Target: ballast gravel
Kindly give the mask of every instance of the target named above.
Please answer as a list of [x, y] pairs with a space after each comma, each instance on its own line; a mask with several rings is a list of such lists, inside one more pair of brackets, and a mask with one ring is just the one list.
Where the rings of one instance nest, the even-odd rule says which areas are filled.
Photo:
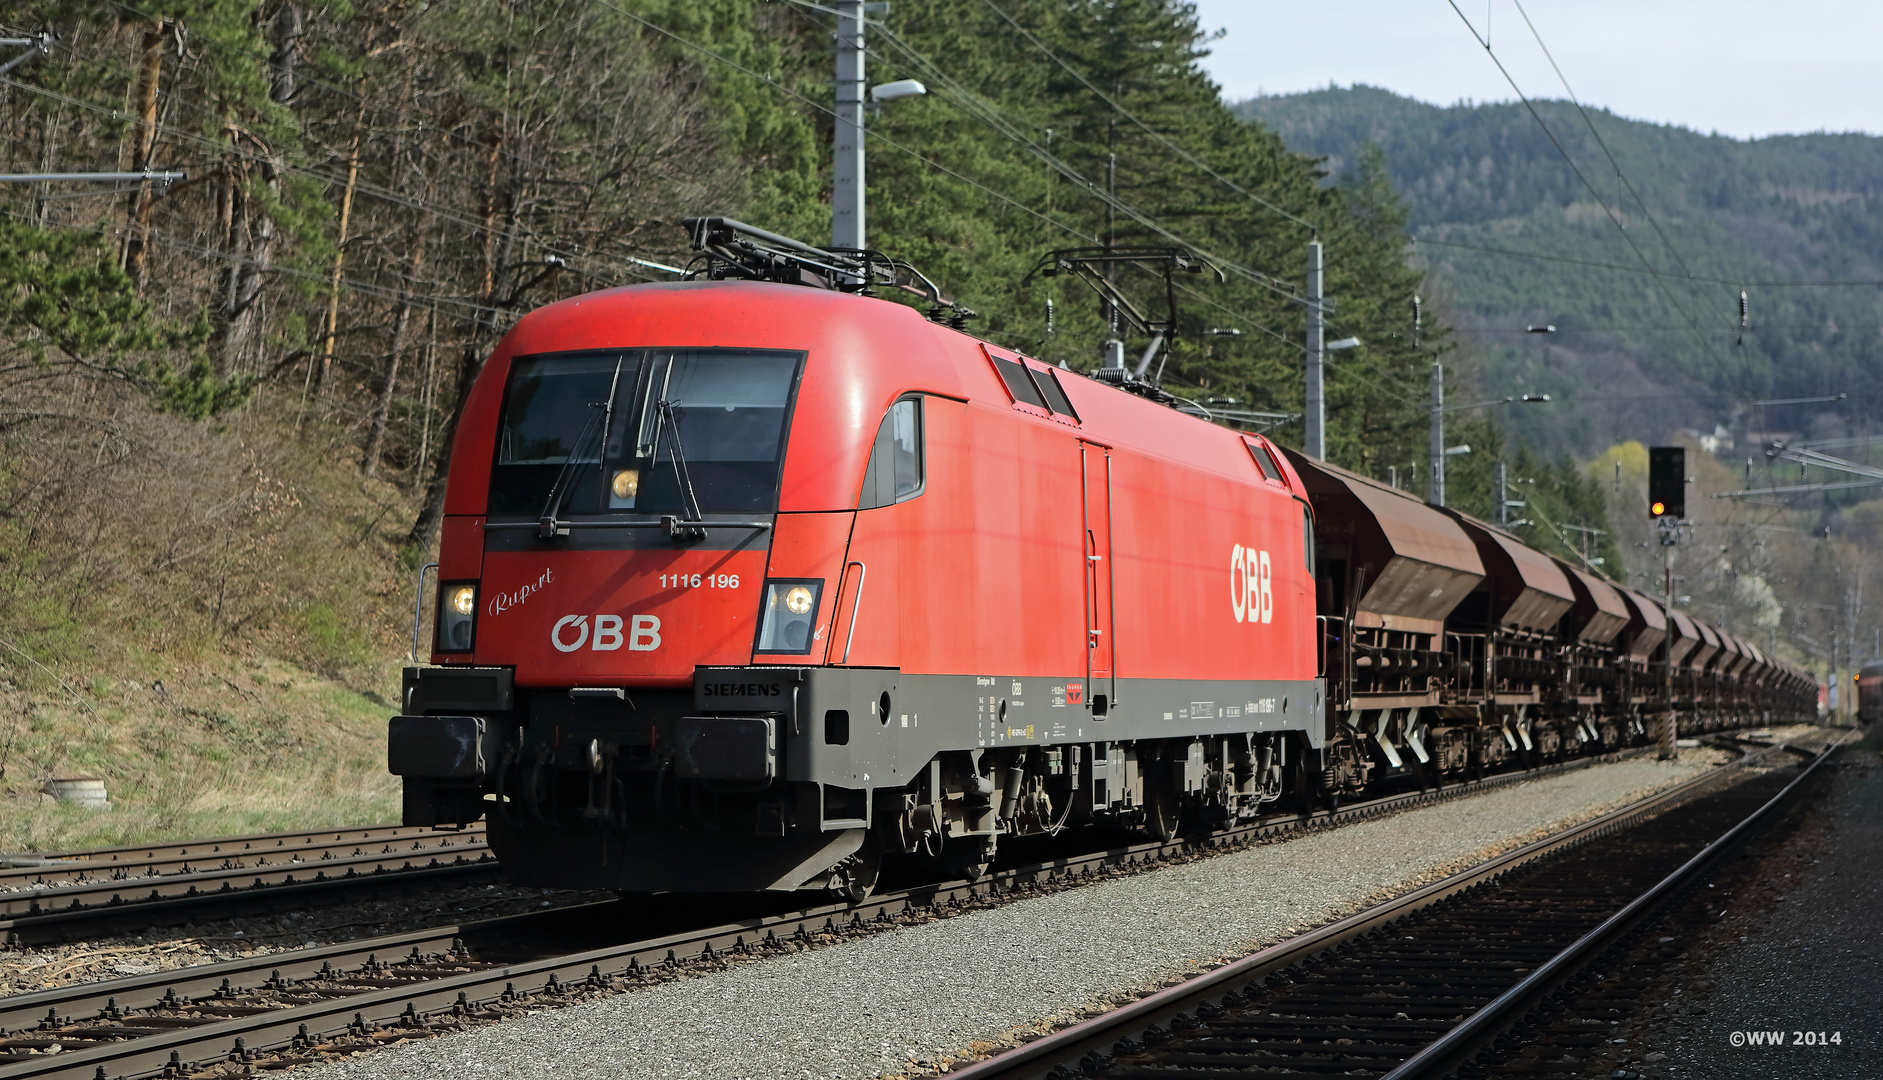
[[1597, 766], [1288, 840], [892, 930], [822, 948], [734, 966], [596, 1001], [310, 1067], [319, 1080], [420, 1080], [557, 1076], [559, 1080], [857, 1078], [934, 1072], [1120, 1003], [1404, 892], [1665, 787], [1721, 762], [1726, 754], [1708, 749], [1683, 751], [1680, 762], [1630, 761]]

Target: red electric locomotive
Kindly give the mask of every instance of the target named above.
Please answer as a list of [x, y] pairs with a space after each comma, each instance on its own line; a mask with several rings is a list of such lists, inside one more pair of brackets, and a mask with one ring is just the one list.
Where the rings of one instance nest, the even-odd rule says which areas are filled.
[[[1643, 741], [1657, 716], [1699, 732], [1805, 714], [1810, 683], [1800, 672], [1679, 611], [1550, 559], [1503, 530], [1169, 407], [1173, 399], [1113, 366], [1088, 379], [970, 336], [925, 278], [873, 252], [825, 252], [720, 218], [692, 222], [706, 280], [633, 286], [574, 298], [527, 315], [500, 343], [474, 385], [453, 447], [431, 667], [409, 669], [388, 746], [410, 825], [460, 825], [488, 816], [490, 842], [514, 880], [545, 886], [643, 891], [870, 890], [885, 855], [923, 853], [970, 874], [987, 865], [999, 839], [1103, 820], [1170, 838], [1183, 818], [1227, 825], [1288, 794], [1299, 806], [1393, 784], [1431, 785]], [[867, 287], [922, 292], [929, 312], [861, 294]]]
[[[488, 813], [491, 845], [514, 879], [542, 886], [631, 890], [869, 889], [884, 854], [926, 852], [962, 868], [986, 864], [998, 839], [1102, 818], [1171, 836], [1184, 809], [1233, 822], [1300, 784], [1323, 737], [1323, 682], [1318, 676], [1312, 515], [1300, 478], [1275, 446], [977, 339], [896, 302], [791, 284], [707, 280], [617, 288], [550, 305], [523, 318], [494, 351], [471, 392], [452, 452], [432, 667], [410, 669], [390, 738], [391, 769], [405, 777], [407, 823], [465, 823]], [[726, 237], [769, 235], [713, 220]]]

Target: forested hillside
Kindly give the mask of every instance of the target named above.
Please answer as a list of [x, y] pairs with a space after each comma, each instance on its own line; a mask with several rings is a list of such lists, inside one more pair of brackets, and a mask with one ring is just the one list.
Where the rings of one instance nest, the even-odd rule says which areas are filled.
[[[1521, 427], [1551, 446], [1589, 454], [1621, 438], [1665, 438], [1678, 429], [1800, 430], [1822, 423], [1829, 433], [1864, 417], [1853, 409], [1819, 418], [1810, 410], [1753, 412], [1750, 401], [1848, 392], [1875, 408], [1883, 358], [1883, 139], [1859, 134], [1786, 135], [1748, 141], [1625, 119], [1592, 107], [1585, 118], [1569, 101], [1537, 102], [1547, 133], [1520, 103], [1435, 107], [1364, 86], [1244, 101], [1236, 111], [1278, 132], [1292, 149], [1325, 156], [1337, 172], [1379, 150], [1394, 185], [1404, 193], [1422, 264], [1434, 268], [1447, 295], [1492, 362], [1485, 378], [1575, 397], [1585, 404], [1523, 413]], [[1556, 324], [1555, 335], [1525, 335], [1530, 324]], [[1739, 326], [1740, 291], [1748, 295], [1748, 326]], [[1551, 141], [1552, 134], [1589, 184], [1585, 186]]]

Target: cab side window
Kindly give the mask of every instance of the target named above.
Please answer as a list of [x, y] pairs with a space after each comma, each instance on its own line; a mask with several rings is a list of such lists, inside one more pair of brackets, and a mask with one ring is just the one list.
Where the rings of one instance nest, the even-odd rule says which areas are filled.
[[871, 509], [900, 503], [919, 496], [924, 486], [922, 413], [920, 398], [908, 398], [894, 403], [887, 412], [874, 441], [858, 505], [858, 509]]

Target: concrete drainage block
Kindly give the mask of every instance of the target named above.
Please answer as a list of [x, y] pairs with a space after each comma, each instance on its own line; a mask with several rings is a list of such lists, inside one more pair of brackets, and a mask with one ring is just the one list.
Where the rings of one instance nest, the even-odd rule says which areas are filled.
[[108, 799], [105, 781], [95, 778], [64, 778], [47, 780], [42, 787], [43, 796], [52, 801], [69, 803], [89, 809], [109, 809], [111, 805]]

